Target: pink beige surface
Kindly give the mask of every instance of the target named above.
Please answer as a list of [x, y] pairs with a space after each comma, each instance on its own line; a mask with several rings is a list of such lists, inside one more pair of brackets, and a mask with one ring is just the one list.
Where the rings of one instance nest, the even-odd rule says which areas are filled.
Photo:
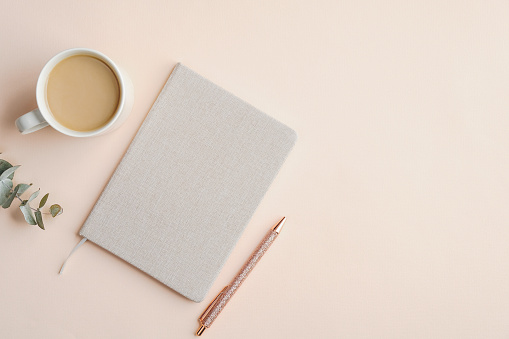
[[[0, 338], [192, 338], [206, 303], [194, 304], [93, 244], [86, 244], [71, 260], [63, 276], [56, 275], [61, 263], [78, 240], [78, 231], [176, 62], [181, 62], [298, 131], [299, 140], [209, 294], [207, 302], [228, 283], [273, 222], [285, 214], [289, 218], [280, 237], [204, 338], [507, 338], [509, 334], [509, 44], [509, 3], [505, 1], [137, 1], [38, 1], [3, 1], [0, 27], [0, 150], [5, 158], [22, 166], [17, 173], [18, 180], [31, 182], [64, 206], [65, 214], [47, 222], [46, 232], [26, 225], [17, 209], [0, 210]], [[122, 128], [98, 138], [80, 139], [63, 136], [50, 128], [22, 137], [14, 127], [14, 119], [35, 107], [36, 77], [46, 61], [61, 50], [73, 47], [88, 47], [103, 52], [129, 71], [135, 87], [135, 109]]]

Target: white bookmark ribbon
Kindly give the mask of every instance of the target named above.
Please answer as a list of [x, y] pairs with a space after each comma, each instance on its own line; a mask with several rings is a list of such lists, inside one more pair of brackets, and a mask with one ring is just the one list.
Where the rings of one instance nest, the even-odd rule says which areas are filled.
[[59, 275], [61, 275], [65, 267], [67, 262], [75, 251], [88, 240], [87, 238], [83, 238], [72, 250], [69, 254], [65, 261], [64, 262], [59, 272]]

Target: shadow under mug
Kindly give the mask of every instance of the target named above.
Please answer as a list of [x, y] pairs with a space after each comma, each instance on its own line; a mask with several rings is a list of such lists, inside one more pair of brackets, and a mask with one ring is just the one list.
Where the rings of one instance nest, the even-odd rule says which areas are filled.
[[[20, 133], [25, 134], [32, 133], [49, 125], [58, 131], [64, 134], [75, 137], [87, 137], [100, 135], [113, 130], [120, 126], [126, 120], [132, 109], [134, 101], [134, 91], [132, 83], [126, 72], [105, 55], [95, 50], [84, 48], [73, 48], [59, 53], [49, 60], [43, 68], [39, 76], [36, 88], [36, 97], [38, 108], [27, 113], [18, 118], [15, 123]], [[54, 119], [49, 108], [46, 95], [46, 86], [49, 75], [55, 66], [61, 61], [67, 58], [76, 55], [92, 56], [105, 63], [114, 73], [118, 81], [120, 92], [119, 102], [116, 110], [111, 119], [104, 125], [94, 130], [88, 131], [75, 131], [64, 126]]]

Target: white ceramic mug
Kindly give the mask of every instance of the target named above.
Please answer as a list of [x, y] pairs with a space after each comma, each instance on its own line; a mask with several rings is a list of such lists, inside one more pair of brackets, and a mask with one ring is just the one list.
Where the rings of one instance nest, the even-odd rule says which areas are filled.
[[[80, 137], [88, 137], [103, 134], [112, 130], [120, 126], [131, 112], [134, 101], [134, 91], [132, 83], [126, 72], [105, 55], [97, 51], [85, 48], [73, 48], [59, 53], [48, 61], [42, 70], [39, 76], [36, 88], [36, 98], [38, 107], [32, 111], [25, 114], [17, 119], [15, 123], [19, 131], [23, 134], [31, 133], [49, 125], [58, 131], [69, 136]], [[50, 73], [57, 64], [64, 59], [75, 55], [85, 55], [95, 57], [108, 65], [115, 74], [117, 78], [120, 90], [120, 97], [118, 107], [112, 118], [104, 125], [97, 129], [90, 131], [75, 131], [64, 126], [54, 119], [49, 108], [46, 95], [46, 85]]]

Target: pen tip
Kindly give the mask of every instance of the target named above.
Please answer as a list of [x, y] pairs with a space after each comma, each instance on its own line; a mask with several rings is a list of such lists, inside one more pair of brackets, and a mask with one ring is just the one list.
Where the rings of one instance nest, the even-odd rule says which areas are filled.
[[279, 234], [283, 226], [286, 221], [286, 217], [284, 217], [273, 227], [273, 231]]
[[202, 324], [196, 333], [197, 336], [201, 336], [205, 330], [207, 328], [203, 325]]

